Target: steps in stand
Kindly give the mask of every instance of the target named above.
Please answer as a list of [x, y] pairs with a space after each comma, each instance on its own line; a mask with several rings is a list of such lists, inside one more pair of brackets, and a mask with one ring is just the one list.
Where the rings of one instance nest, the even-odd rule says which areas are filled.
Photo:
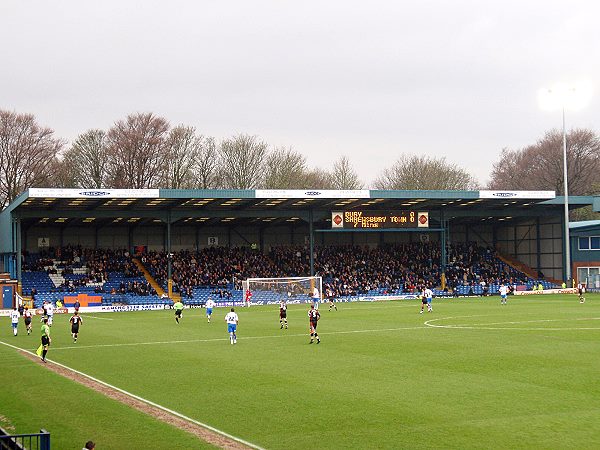
[[[498, 253], [497, 257], [506, 264], [523, 273], [533, 280], [537, 280], [540, 279], [536, 270], [523, 263], [515, 258], [511, 256]], [[543, 278], [547, 281], [556, 285], [560, 286], [562, 283], [562, 281], [550, 278]]]
[[[153, 277], [140, 260], [136, 258], [132, 258], [132, 260], [137, 267], [143, 274], [146, 280], [152, 287], [156, 292], [159, 297], [165, 296], [165, 291], [158, 283]], [[178, 300], [182, 297], [177, 293], [172, 293], [172, 300]]]

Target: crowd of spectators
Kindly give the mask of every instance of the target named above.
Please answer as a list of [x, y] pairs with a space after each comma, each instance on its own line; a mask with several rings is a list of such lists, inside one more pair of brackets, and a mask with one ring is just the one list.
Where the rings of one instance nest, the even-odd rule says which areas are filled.
[[[377, 289], [382, 294], [417, 291], [424, 286], [436, 287], [440, 285], [441, 269], [440, 265], [441, 249], [440, 244], [415, 242], [375, 246], [321, 246], [315, 248], [314, 261], [316, 274], [323, 278], [325, 292], [334, 297], [362, 295]], [[197, 288], [210, 288], [217, 298], [232, 298], [231, 289], [240, 289], [242, 280], [249, 278], [272, 278], [305, 276], [309, 274], [310, 256], [307, 247], [273, 247], [266, 253], [248, 248], [209, 247], [198, 251], [184, 250], [172, 253], [152, 251], [138, 256], [160, 286], [167, 287], [168, 265], [170, 259], [174, 291], [190, 299]], [[108, 280], [111, 272], [119, 272], [126, 278], [142, 277], [141, 273], [131, 259], [131, 255], [125, 250], [97, 250], [66, 247], [45, 255], [28, 265], [28, 269], [41, 268], [48, 271], [54, 258], [61, 261], [61, 269], [64, 276], [72, 272], [75, 267], [87, 267], [85, 276], [67, 279], [62, 288], [73, 290], [90, 282], [100, 284]], [[526, 282], [527, 277], [499, 261], [493, 250], [468, 243], [449, 245], [448, 250], [448, 264], [446, 268], [447, 289], [452, 290], [459, 286], [481, 285], [486, 290], [490, 285], [504, 283], [514, 284]], [[145, 281], [122, 281], [118, 289], [113, 288], [114, 293], [134, 293], [140, 295], [155, 295], [154, 289]]]
[[36, 272], [56, 273], [58, 272], [50, 267], [55, 263], [53, 259], [46, 256], [30, 255], [26, 252], [23, 255], [24, 261], [23, 259], [22, 270]]
[[[267, 273], [274, 273], [276, 269], [275, 263], [269, 258], [257, 251], [245, 248], [210, 247], [197, 252], [186, 250], [172, 253], [171, 259], [173, 286], [174, 292], [180, 292], [184, 297], [193, 295], [194, 288], [201, 287], [218, 288], [224, 290], [231, 284], [247, 278], [262, 277]], [[168, 258], [166, 252], [151, 252], [141, 256], [141, 261], [160, 285], [166, 288], [168, 273]]]
[[[129, 252], [125, 250], [97, 249], [82, 248], [80, 245], [43, 249], [37, 257], [26, 254], [23, 269], [31, 271], [43, 271], [49, 274], [60, 274], [65, 280], [52, 291], [61, 292], [75, 292], [81, 287], [93, 285], [95, 293], [105, 293], [103, 284], [111, 279], [111, 274], [126, 278], [139, 278], [144, 276], [131, 259]], [[155, 295], [156, 291], [146, 282], [136, 281], [121, 282], [118, 288], [112, 288], [110, 293], [130, 293], [138, 295]], [[85, 274], [75, 270], [85, 267]]]
[[450, 288], [454, 288], [460, 285], [472, 287], [479, 284], [483, 289], [484, 293], [488, 292], [491, 285], [507, 284], [510, 286], [517, 284], [525, 284], [527, 281], [527, 276], [507, 265], [500, 262], [495, 253], [492, 249], [488, 248], [479, 247], [473, 244], [455, 244], [449, 248], [448, 261], [448, 265], [446, 269], [446, 274], [447, 284]]
[[[324, 288], [334, 296], [350, 296], [364, 294], [376, 289], [383, 293], [414, 292], [426, 285], [433, 287], [440, 285], [441, 269], [440, 265], [441, 251], [439, 243], [426, 243], [416, 242], [375, 247], [367, 246], [324, 246], [316, 248], [314, 258], [315, 270], [324, 280]], [[215, 289], [215, 294], [222, 298], [226, 285], [241, 289], [241, 280], [249, 278], [272, 278], [305, 276], [309, 273], [310, 255], [306, 247], [274, 247], [266, 254], [247, 248], [210, 247], [199, 251], [180, 251], [172, 254], [172, 274], [174, 291], [191, 297], [196, 287], [207, 287]], [[492, 284], [526, 282], [526, 277], [498, 260], [493, 250], [470, 243], [448, 246], [447, 287], [451, 290], [459, 285], [480, 285], [488, 287]], [[152, 252], [142, 257], [142, 261], [161, 285], [166, 286], [167, 274], [167, 254], [163, 252]]]
[[135, 277], [141, 274], [131, 259], [129, 252], [125, 250], [99, 249], [90, 249], [79, 246], [67, 246], [45, 249], [38, 254], [31, 257], [28, 253], [24, 254], [23, 270], [34, 271], [44, 271], [50, 274], [59, 272], [63, 275], [73, 274], [76, 268], [87, 267], [87, 282], [101, 282], [107, 280], [109, 272], [122, 272], [127, 277]]
[[211, 293], [213, 297], [214, 298], [227, 299], [231, 299], [233, 296], [232, 292], [228, 289], [214, 289]]
[[156, 290], [146, 281], [132, 281], [128, 282], [121, 282], [118, 289], [117, 288], [113, 288], [110, 293], [113, 294], [124, 294], [128, 293], [143, 296], [153, 295], [157, 295]]

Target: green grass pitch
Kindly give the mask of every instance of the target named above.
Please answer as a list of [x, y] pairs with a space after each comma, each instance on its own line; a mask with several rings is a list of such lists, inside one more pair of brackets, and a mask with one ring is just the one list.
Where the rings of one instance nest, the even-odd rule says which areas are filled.
[[[600, 295], [588, 294], [584, 305], [573, 295], [509, 297], [508, 305], [501, 306], [498, 297], [448, 300], [433, 299], [434, 313], [419, 314], [420, 304], [414, 301], [338, 304], [338, 311], [328, 311], [328, 304], [321, 305], [320, 344], [309, 345], [307, 305], [292, 305], [288, 307], [289, 329], [280, 330], [277, 305], [236, 309], [240, 318], [237, 345], [230, 345], [223, 318], [229, 308], [217, 308], [209, 325], [202, 309], [185, 310], [181, 325], [176, 324], [171, 310], [133, 313], [85, 314], [78, 344], [71, 342], [67, 315], [57, 316], [52, 331], [53, 344], [47, 357], [266, 449], [415, 448], [600, 448]], [[94, 439], [100, 448], [207, 448], [195, 438], [63, 378], [17, 354], [15, 350], [0, 344], [0, 415], [19, 432], [33, 432], [44, 426], [51, 431], [54, 448], [80, 448], [87, 439]], [[0, 340], [33, 351], [39, 344], [39, 322], [36, 318], [33, 336], [26, 336], [21, 322], [19, 336], [13, 338], [8, 317], [0, 321]]]

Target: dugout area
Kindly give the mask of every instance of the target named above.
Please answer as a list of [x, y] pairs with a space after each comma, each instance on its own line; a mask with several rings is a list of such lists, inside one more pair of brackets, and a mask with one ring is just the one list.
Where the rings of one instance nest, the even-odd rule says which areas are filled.
[[[212, 246], [249, 247], [266, 252], [273, 246], [301, 246], [366, 245], [371, 246], [407, 242], [476, 243], [482, 246], [492, 247], [513, 263], [543, 274], [549, 280], [563, 280], [565, 276], [564, 245], [564, 198], [551, 191], [432, 191], [368, 190], [183, 190], [161, 189], [60, 189], [30, 188], [10, 204], [0, 215], [0, 272], [9, 272], [12, 278], [21, 281], [21, 263], [24, 252], [37, 253], [47, 247], [80, 246], [86, 248], [127, 249], [132, 253], [154, 250], [172, 252], [184, 249], [194, 250]], [[340, 226], [335, 213], [343, 215], [347, 212], [377, 217], [399, 218], [392, 224], [365, 227], [365, 222]], [[570, 196], [570, 210], [592, 205], [593, 211], [600, 211], [600, 196]], [[443, 245], [440, 263], [443, 269], [448, 263]], [[412, 223], [401, 218], [410, 216], [412, 211], [418, 220]], [[310, 275], [314, 275], [313, 251], [311, 251]], [[426, 224], [418, 222], [426, 214]]]

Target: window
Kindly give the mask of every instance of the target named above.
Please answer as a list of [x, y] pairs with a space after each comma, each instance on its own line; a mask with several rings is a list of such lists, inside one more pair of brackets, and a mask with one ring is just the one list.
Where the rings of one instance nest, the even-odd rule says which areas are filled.
[[600, 267], [577, 267], [577, 279], [579, 283], [587, 284], [589, 286], [595, 286], [597, 281], [600, 288], [600, 280], [599, 276], [600, 272]]
[[580, 237], [578, 238], [579, 250], [600, 250], [600, 236], [593, 236], [589, 237]]

